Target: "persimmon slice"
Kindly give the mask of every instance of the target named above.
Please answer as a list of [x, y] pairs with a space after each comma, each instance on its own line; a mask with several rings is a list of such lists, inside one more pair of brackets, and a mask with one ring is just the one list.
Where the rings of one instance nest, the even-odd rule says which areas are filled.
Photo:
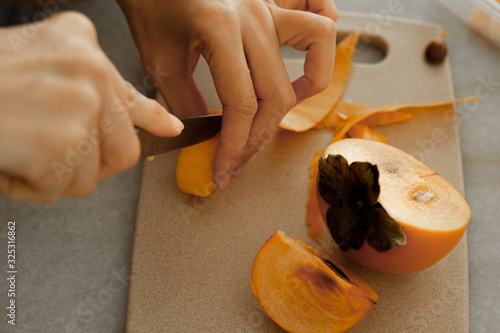
[[177, 185], [179, 189], [183, 192], [203, 197], [207, 197], [215, 190], [216, 186], [212, 179], [212, 167], [215, 154], [220, 142], [220, 133], [210, 139], [195, 145], [189, 147], [183, 148], [179, 154], [176, 171]]
[[330, 83], [324, 91], [303, 101], [290, 110], [280, 123], [280, 127], [289, 130], [299, 132], [307, 131], [316, 125], [330, 112], [340, 99], [343, 93], [348, 80], [352, 61], [352, 57], [359, 37], [359, 32], [353, 32], [341, 41], [336, 48], [334, 69], [332, 75]]
[[255, 258], [252, 271], [251, 287], [260, 304], [272, 320], [288, 332], [297, 333], [344, 332], [362, 319], [378, 298], [376, 292], [365, 282], [353, 273], [340, 265], [331, 257], [316, 248], [307, 245], [303, 242], [289, 237], [282, 231], [276, 231], [262, 247]]
[[[446, 256], [458, 243], [464, 234], [470, 218], [470, 209], [464, 198], [453, 186], [424, 164], [405, 152], [389, 145], [374, 141], [361, 139], [345, 139], [336, 142], [327, 147], [323, 155], [326, 160], [334, 159], [346, 160], [337, 165], [332, 163], [326, 168], [319, 165], [318, 190], [317, 199], [325, 225], [339, 246], [349, 258], [367, 267], [389, 273], [407, 273], [419, 271], [430, 267]], [[352, 171], [354, 164], [365, 169]]]

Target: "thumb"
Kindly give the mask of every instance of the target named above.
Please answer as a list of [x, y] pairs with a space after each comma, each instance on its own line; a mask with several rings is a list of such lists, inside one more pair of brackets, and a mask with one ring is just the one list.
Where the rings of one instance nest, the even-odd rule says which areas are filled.
[[297, 103], [325, 89], [330, 81], [334, 63], [336, 38], [336, 26], [334, 21], [327, 17], [304, 11], [285, 9], [271, 5], [270, 10], [273, 17], [280, 46], [289, 45], [300, 51], [307, 51], [304, 67], [304, 75], [300, 77], [292, 83], [297, 99]]
[[129, 83], [125, 81], [126, 85], [125, 90], [125, 95], [123, 99], [126, 103], [130, 117], [134, 125], [143, 129], [156, 136], [170, 137], [179, 135], [184, 127], [183, 123], [178, 118], [171, 114], [159, 103], [155, 100], [146, 97], [139, 92]]

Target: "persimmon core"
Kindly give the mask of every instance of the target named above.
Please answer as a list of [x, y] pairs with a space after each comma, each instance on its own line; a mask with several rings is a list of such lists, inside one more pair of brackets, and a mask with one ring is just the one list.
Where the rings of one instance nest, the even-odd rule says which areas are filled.
[[427, 202], [432, 199], [435, 195], [432, 191], [433, 190], [423, 191], [425, 190], [420, 190], [416, 192], [412, 195], [412, 197], [413, 199], [419, 202]]

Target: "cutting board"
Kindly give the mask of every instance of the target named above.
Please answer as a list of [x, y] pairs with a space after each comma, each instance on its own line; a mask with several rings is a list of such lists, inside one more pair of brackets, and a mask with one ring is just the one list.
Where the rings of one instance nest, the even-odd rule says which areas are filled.
[[[258, 303], [250, 288], [252, 265], [255, 255], [272, 233], [278, 229], [330, 254], [369, 283], [378, 293], [379, 299], [369, 312], [350, 332], [468, 332], [468, 268], [466, 238], [446, 257], [433, 267], [417, 273], [398, 275], [377, 272], [363, 267], [345, 258], [326, 233], [321, 245], [308, 237], [305, 225], [305, 205], [308, 193], [309, 162], [316, 150], [326, 148], [332, 137], [332, 130], [297, 133], [280, 131], [265, 144], [240, 177], [232, 181], [226, 190], [216, 192], [208, 198], [200, 198], [182, 193], [176, 187], [175, 169], [178, 152], [167, 153], [144, 165], [133, 247], [129, 294], [127, 332], [283, 332], [281, 328], [269, 319]], [[419, 103], [454, 99], [448, 61], [437, 67], [426, 64], [422, 56], [426, 44], [442, 32], [439, 26], [393, 18], [389, 21], [378, 21], [370, 16], [343, 12], [338, 21], [339, 37], [351, 31], [360, 31], [363, 36], [359, 48], [374, 43], [388, 52], [383, 60], [375, 64], [354, 63], [343, 100], [372, 105]], [[463, 176], [457, 122], [453, 106], [415, 113], [409, 121], [376, 129], [386, 136], [389, 143], [419, 158], [463, 193]], [[220, 107], [205, 63], [196, 69], [195, 78], [212, 109]], [[285, 59], [290, 78], [302, 74], [302, 59]]]

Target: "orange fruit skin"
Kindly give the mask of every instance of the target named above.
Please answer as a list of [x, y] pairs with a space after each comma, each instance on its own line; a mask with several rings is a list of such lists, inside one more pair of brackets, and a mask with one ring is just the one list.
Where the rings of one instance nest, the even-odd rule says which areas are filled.
[[[366, 267], [383, 272], [396, 274], [417, 272], [433, 266], [443, 258], [456, 246], [463, 236], [467, 226], [451, 231], [438, 231], [428, 230], [405, 224], [404, 222], [398, 221], [407, 238], [407, 245], [398, 246], [386, 252], [379, 252], [366, 243], [358, 250], [349, 249], [343, 253], [352, 260]], [[326, 219], [326, 212], [329, 206], [317, 191], [317, 199], [319, 208], [324, 222]], [[325, 226], [329, 231], [326, 221]]]
[[[397, 221], [405, 234], [407, 239], [407, 243], [396, 247], [385, 252], [379, 252], [372, 247], [366, 242], [360, 249], [356, 250], [351, 248], [343, 253], [352, 260], [366, 267], [383, 272], [396, 274], [411, 273], [420, 271], [431, 267], [442, 259], [455, 248], [465, 233], [470, 217], [470, 211], [464, 200], [469, 215], [461, 217], [467, 222], [457, 229], [442, 231], [425, 229], [408, 224], [403, 221]], [[331, 233], [327, 225], [326, 212], [330, 206], [320, 195], [318, 188], [316, 188], [316, 193], [319, 210], [327, 230]], [[449, 191], [458, 193], [455, 188], [449, 185]], [[361, 139], [346, 139], [348, 140], [369, 141]], [[388, 145], [380, 143], [374, 142], [375, 145]], [[385, 184], [380, 183], [381, 190]], [[391, 202], [386, 202], [385, 205], [389, 206]], [[320, 179], [318, 174], [317, 181]], [[417, 161], [422, 165], [421, 161]]]
[[449, 232], [431, 231], [422, 229], [399, 222], [407, 237], [407, 244], [395, 248], [385, 253], [378, 252], [366, 243], [361, 249], [357, 250], [349, 249], [345, 254], [351, 259], [363, 265], [373, 269], [389, 273], [411, 273], [423, 270], [432, 266], [438, 262], [448, 254], [458, 243], [461, 239], [466, 229], [466, 227]]

